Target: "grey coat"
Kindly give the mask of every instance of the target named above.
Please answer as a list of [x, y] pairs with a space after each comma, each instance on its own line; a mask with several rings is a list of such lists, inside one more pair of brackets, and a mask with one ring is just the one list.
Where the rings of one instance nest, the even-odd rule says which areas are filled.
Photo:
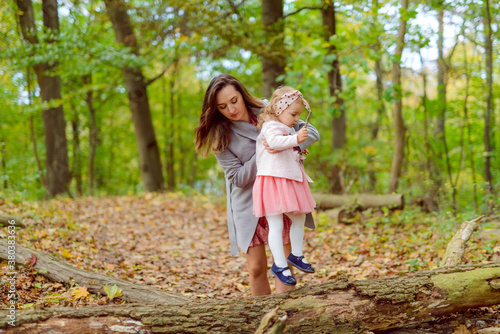
[[[227, 197], [227, 215], [229, 236], [231, 248], [231, 256], [239, 254], [238, 246], [245, 254], [253, 237], [258, 223], [259, 218], [253, 215], [253, 208], [252, 191], [257, 172], [256, 159], [256, 140], [261, 130], [249, 123], [242, 121], [232, 121], [232, 132], [228, 148], [219, 154], [215, 155], [225, 174]], [[312, 125], [308, 124], [308, 139], [299, 145], [302, 150], [319, 140], [319, 133]], [[312, 214], [306, 214], [306, 226], [314, 229], [315, 226]], [[297, 131], [306, 123], [300, 120], [295, 127]], [[250, 109], [255, 114], [259, 113], [262, 109]]]

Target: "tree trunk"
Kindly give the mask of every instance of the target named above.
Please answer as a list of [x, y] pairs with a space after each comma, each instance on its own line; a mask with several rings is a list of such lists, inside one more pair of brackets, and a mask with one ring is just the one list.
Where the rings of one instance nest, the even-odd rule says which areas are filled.
[[[491, 171], [491, 161], [494, 149], [491, 133], [493, 133], [492, 128], [493, 123], [491, 122], [492, 118], [493, 108], [492, 104], [493, 92], [493, 65], [492, 56], [493, 50], [492, 39], [491, 16], [489, 0], [485, 0], [486, 10], [484, 21], [486, 48], [485, 46], [486, 54], [486, 62], [487, 84], [488, 91], [487, 100], [487, 106], [485, 114], [484, 134], [485, 150], [485, 180], [487, 184], [487, 190], [490, 195], [494, 193], [493, 185], [494, 183]], [[492, 206], [493, 200], [488, 205], [490, 212], [493, 210]]]
[[326, 210], [334, 208], [348, 207], [349, 206], [358, 205], [364, 208], [384, 207], [388, 207], [396, 209], [403, 209], [405, 204], [404, 199], [404, 195], [400, 194], [390, 194], [376, 195], [368, 194], [346, 195], [320, 194], [312, 194], [317, 204], [318, 209]]
[[[406, 27], [406, 18], [401, 14], [400, 23], [398, 31], [397, 43], [392, 71], [392, 81], [394, 89], [395, 99], [393, 112], [395, 136], [395, 142], [394, 153], [392, 162], [389, 186], [389, 192], [392, 193], [397, 191], [404, 159], [405, 135], [405, 126], [402, 111], [402, 98], [401, 75], [401, 57], [405, 43]], [[402, 8], [404, 15], [408, 9], [408, 0], [402, 0]]]
[[73, 108], [73, 119], [71, 120], [73, 139], [73, 157], [72, 176], [76, 181], [76, 185], [78, 197], [83, 195], [82, 182], [83, 184], [82, 177], [82, 169], [81, 162], [82, 158], [81, 155], [81, 151], [79, 131], [79, 119], [78, 112], [74, 106], [70, 101], [70, 103]]
[[266, 43], [268, 48], [267, 55], [262, 57], [262, 80], [263, 86], [262, 91], [264, 98], [270, 98], [274, 90], [284, 82], [277, 79], [278, 77], [285, 74], [285, 61], [283, 56], [284, 50], [284, 32], [283, 9], [283, 0], [262, 0], [262, 18], [263, 28], [266, 33]]
[[464, 121], [467, 127], [468, 150], [468, 154], [470, 161], [470, 166], [472, 175], [472, 179], [474, 196], [474, 202], [476, 211], [479, 211], [479, 206], [477, 192], [477, 186], [476, 169], [473, 148], [472, 150], [473, 144], [471, 123], [469, 119], [468, 106], [468, 100], [470, 92], [470, 79], [471, 75], [467, 58], [467, 47], [465, 42], [463, 42], [464, 51], [463, 55], [466, 80], [465, 87], [464, 105], [463, 109], [464, 113]]
[[189, 180], [189, 184], [193, 189], [195, 186], [196, 181], [196, 177], [198, 162], [198, 155], [196, 154], [193, 155], [193, 160], [192, 165], [190, 171]]
[[342, 83], [340, 73], [340, 63], [335, 45], [330, 44], [329, 42], [331, 37], [336, 35], [336, 14], [334, 4], [333, 2], [329, 2], [326, 8], [322, 9], [323, 24], [325, 27], [324, 39], [329, 45], [329, 54], [336, 55], [331, 64], [332, 68], [328, 73], [329, 90], [330, 96], [334, 98], [334, 104], [335, 114], [332, 121], [332, 149], [342, 149], [346, 141], [346, 122], [345, 107], [343, 99], [340, 96], [342, 92]]
[[[379, 56], [375, 61], [376, 86], [377, 96], [377, 113], [375, 121], [372, 127], [372, 140], [377, 140], [382, 120], [386, 114], [386, 108], [384, 100], [384, 86], [383, 82], [384, 78], [382, 63], [382, 54], [381, 49], [382, 49], [380, 40], [377, 38], [373, 46], [374, 50]], [[380, 7], [378, 0], [372, 0], [372, 27], [376, 27], [378, 24], [378, 18]], [[376, 172], [372, 169], [369, 170], [369, 177], [370, 191], [375, 191], [377, 180]], [[374, 157], [370, 155], [369, 158], [369, 165], [373, 164]]]
[[[3, 134], [0, 134], [0, 165], [4, 174], [8, 173], [7, 172], [6, 163], [6, 157], [5, 140]], [[4, 178], [3, 183], [3, 188], [6, 190], [8, 187], [8, 183], [7, 178]], [[32, 118], [30, 115], [30, 126], [32, 123]]]
[[[68, 158], [67, 140], [65, 131], [66, 123], [62, 106], [60, 106], [43, 111], [44, 128], [45, 132], [46, 158], [46, 167], [47, 173], [46, 182], [47, 190], [51, 196], [66, 192], [70, 178]], [[34, 66], [40, 89], [40, 93], [42, 101], [61, 100], [60, 80], [58, 76], [47, 76], [46, 72], [53, 69], [57, 64], [50, 66], [43, 64], [39, 64]], [[36, 28], [34, 18], [34, 14], [31, 0], [16, 0], [19, 10], [19, 21], [24, 39], [32, 44], [37, 44]], [[49, 31], [55, 34], [59, 33], [59, 26], [56, 0], [42, 0], [42, 6], [44, 27]]]
[[90, 86], [92, 83], [92, 76], [93, 75], [89, 74], [82, 77], [83, 83], [86, 88], [86, 97], [85, 101], [89, 112], [90, 120], [89, 147], [90, 145], [89, 162], [89, 185], [90, 195], [94, 195], [95, 181], [94, 167], [97, 147], [99, 143], [99, 129], [96, 122], [96, 111], [94, 107], [94, 102], [93, 93]]
[[170, 101], [170, 126], [167, 130], [167, 134], [168, 136], [167, 140], [168, 144], [167, 161], [167, 186], [169, 190], [173, 190], [176, 188], [175, 165], [175, 144], [176, 130], [179, 131], [178, 127], [173, 124], [181, 124], [176, 122], [176, 106], [175, 99], [176, 81], [178, 64], [178, 60], [176, 58], [173, 63], [173, 68], [172, 75], [169, 81]]
[[[438, 4], [438, 15], [437, 17], [439, 26], [438, 31], [438, 54], [437, 63], [438, 71], [437, 75], [438, 83], [438, 104], [439, 108], [438, 112], [436, 134], [435, 134], [438, 141], [442, 141], [444, 136], [445, 128], [446, 106], [446, 89], [445, 78], [446, 66], [444, 58], [444, 0], [440, 0]], [[442, 152], [438, 152], [438, 158], [442, 158]]]
[[[377, 140], [380, 127], [383, 118], [386, 113], [384, 99], [384, 93], [382, 68], [381, 59], [377, 59], [375, 62], [376, 82], [377, 96], [378, 97], [377, 104], [377, 114], [376, 119], [372, 127], [372, 138], [374, 142]], [[374, 168], [370, 168], [369, 172], [369, 190], [373, 192], [375, 191], [377, 182], [377, 175]], [[369, 155], [368, 160], [368, 165], [373, 167], [374, 159], [374, 155]], [[380, 55], [380, 49], [377, 44], [377, 49]]]
[[[186, 184], [186, 163], [190, 164], [193, 160], [188, 157], [189, 152], [194, 153], [191, 149], [191, 141], [190, 139], [186, 145], [183, 134], [185, 133], [182, 126], [189, 123], [188, 119], [185, 113], [180, 117], [178, 119], [179, 123], [179, 131], [177, 131], [177, 136], [176, 140], [181, 151], [186, 153], [182, 154], [178, 157], [179, 172], [178, 183]], [[182, 88], [179, 85], [176, 91], [176, 110], [180, 112], [182, 110], [183, 92]], [[182, 68], [178, 66], [177, 77], [178, 79], [182, 80], [181, 70]]]
[[[140, 167], [143, 186], [146, 191], [159, 191], [163, 189], [163, 179], [161, 163], [157, 142], [152, 120], [147, 91], [147, 85], [141, 69], [137, 68], [133, 68], [125, 66], [123, 70], [126, 88], [134, 126], [140, 161]], [[117, 42], [131, 48], [134, 53], [138, 55], [138, 50], [136, 38], [127, 10], [128, 6], [123, 0], [104, 0], [106, 7], [115, 32]]]
[[[42, 164], [39, 157], [37, 147], [37, 142], [35, 129], [34, 122], [34, 116], [30, 115], [29, 119], [30, 125], [30, 131], [33, 150], [34, 155], [37, 166], [38, 172], [40, 178], [40, 182], [43, 187], [46, 187], [45, 177], [44, 176]], [[32, 77], [30, 68], [28, 65], [26, 75], [27, 81], [28, 99], [30, 107], [33, 103], [33, 94], [31, 89], [32, 85], [31, 81]]]
[[[372, 129], [372, 139], [378, 139], [378, 133], [380, 129], [380, 125], [383, 117], [386, 113], [386, 110], [384, 100], [384, 90], [383, 81], [382, 64], [381, 59], [377, 59], [375, 63], [376, 81], [377, 96], [378, 100], [377, 113], [377, 117]], [[380, 50], [380, 46], [377, 44], [377, 50]]]
[[350, 281], [343, 279], [322, 284], [303, 287], [290, 292], [268, 296], [229, 300], [192, 301], [182, 305], [128, 305], [73, 308], [48, 308], [15, 310], [15, 329], [10, 326], [9, 310], [0, 310], [0, 328], [4, 328], [6, 333], [33, 333], [48, 332], [52, 329], [52, 333], [87, 333], [100, 328], [102, 333], [111, 322], [121, 329], [134, 326], [135, 332], [148, 333], [211, 333], [216, 332], [229, 333], [254, 333], [260, 324], [267, 330], [278, 327], [286, 327], [286, 331], [292, 333], [360, 333], [368, 331], [379, 333], [385, 330], [408, 327], [424, 322], [436, 320], [442, 316], [471, 308], [496, 305], [500, 303], [500, 262], [471, 267], [443, 268], [432, 271], [420, 272], [409, 276], [370, 280]]
[[439, 203], [438, 199], [440, 187], [440, 179], [433, 158], [434, 154], [429, 139], [429, 113], [427, 105], [428, 101], [427, 94], [427, 73], [422, 53], [419, 51], [422, 69], [422, 77], [423, 91], [422, 100], [423, 118], [424, 142], [426, 161], [426, 170], [431, 184], [427, 193], [426, 199], [430, 211], [439, 211]]
[[[189, 300], [184, 297], [146, 286], [136, 284], [120, 279], [80, 269], [67, 264], [46, 253], [18, 245], [15, 245], [15, 262], [19, 264], [24, 264], [28, 261], [31, 261], [33, 254], [37, 260], [33, 268], [36, 270], [46, 269], [46, 272], [40, 274], [50, 280], [56, 282], [64, 282], [69, 284], [71, 280], [81, 286], [86, 286], [90, 292], [106, 295], [103, 289], [104, 285], [112, 286], [116, 284], [122, 291], [124, 300], [137, 303], [151, 303], [175, 305], [180, 305], [185, 303]], [[8, 261], [8, 241], [4, 239], [0, 239], [0, 259]]]
[[[58, 107], [43, 111], [44, 126], [45, 130], [47, 182], [50, 194], [54, 196], [68, 191], [68, 184], [70, 180], [67, 141], [65, 130], [66, 124], [62, 105]], [[61, 95], [60, 80], [59, 76], [48, 76], [42, 73], [38, 74], [41, 93], [42, 101], [61, 100]], [[59, 25], [57, 7], [57, 0], [42, 0], [42, 6], [44, 27], [53, 33], [59, 34]], [[52, 66], [43, 65], [43, 71], [50, 71], [58, 65], [56, 64]]]
[[441, 141], [443, 150], [438, 152], [438, 159], [441, 160], [444, 154], [448, 178], [452, 192], [452, 204], [453, 210], [456, 214], [456, 190], [452, 178], [452, 173], [446, 134], [446, 128], [445, 124], [446, 120], [447, 102], [447, 79], [448, 65], [444, 57], [444, 1], [440, 1], [438, 11], [438, 21], [439, 25], [438, 40], [438, 57], [437, 61], [438, 69], [438, 99], [439, 113], [437, 125], [437, 131], [436, 135], [437, 139]]
[[[322, 20], [324, 28], [324, 41], [329, 44], [328, 51], [328, 55], [336, 55], [331, 63], [332, 68], [328, 73], [329, 91], [330, 95], [334, 100], [334, 114], [332, 120], [332, 150], [341, 150], [345, 144], [346, 140], [346, 120], [344, 100], [339, 96], [342, 92], [342, 85], [340, 73], [340, 65], [337, 50], [334, 44], [330, 44], [330, 38], [336, 34], [336, 20], [334, 3], [332, 2], [322, 9]], [[345, 193], [342, 168], [338, 165], [334, 165], [331, 169], [331, 176], [330, 183], [331, 185], [330, 192], [336, 194], [341, 194]]]

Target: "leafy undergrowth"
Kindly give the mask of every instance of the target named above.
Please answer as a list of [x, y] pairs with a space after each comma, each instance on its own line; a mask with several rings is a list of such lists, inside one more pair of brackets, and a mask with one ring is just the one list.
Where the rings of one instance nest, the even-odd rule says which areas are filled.
[[[48, 253], [74, 266], [198, 299], [214, 298], [218, 299], [246, 297], [250, 295], [245, 256], [230, 257], [224, 198], [209, 198], [199, 195], [174, 193], [119, 197], [64, 199], [30, 203], [6, 202], [0, 208], [2, 212], [25, 217], [24, 222], [28, 227], [17, 230], [17, 243]], [[331, 222], [324, 213], [315, 213], [317, 230], [306, 229], [304, 251], [317, 270], [315, 274], [295, 273], [300, 286], [323, 283], [344, 275], [353, 280], [390, 277], [416, 271], [436, 268], [453, 233], [463, 220], [475, 218], [465, 216], [456, 220], [446, 219], [433, 214], [424, 214], [417, 208], [408, 208], [404, 211], [389, 212], [376, 218], [366, 214], [358, 221], [348, 225]], [[124, 303], [119, 297], [119, 287], [108, 287], [113, 295], [103, 296], [89, 293], [84, 286], [51, 282], [28, 266], [18, 266], [16, 282], [17, 307], [24, 308], [38, 306], [75, 306]], [[495, 241], [482, 240], [476, 236], [470, 241], [465, 263], [479, 263], [498, 260], [500, 248]], [[1, 262], [0, 306], [4, 308], [9, 304], [7, 286], [8, 271], [6, 263]], [[2, 228], [0, 238], [6, 238], [7, 228]], [[268, 252], [268, 265], [273, 264]], [[274, 279], [269, 275], [272, 288]]]

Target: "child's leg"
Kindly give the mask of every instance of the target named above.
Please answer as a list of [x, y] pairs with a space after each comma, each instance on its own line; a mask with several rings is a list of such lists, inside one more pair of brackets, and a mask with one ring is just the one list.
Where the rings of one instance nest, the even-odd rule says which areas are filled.
[[[268, 243], [274, 259], [275, 265], [281, 268], [288, 266], [283, 247], [283, 238], [282, 234], [283, 228], [283, 214], [278, 214], [280, 215], [266, 216], [269, 227]], [[292, 272], [288, 269], [282, 272], [286, 276], [292, 276]]]
[[304, 234], [305, 218], [305, 214], [296, 214], [286, 213], [292, 221], [292, 224], [290, 229], [291, 253], [287, 260], [290, 264], [305, 272], [310, 273], [315, 272], [314, 268], [304, 259], [303, 252], [303, 242]]
[[291, 219], [292, 223], [290, 229], [290, 238], [292, 250], [292, 254], [296, 256], [303, 256], [303, 244], [304, 234], [305, 222], [306, 214], [299, 214], [287, 213], [286, 215]]
[[[275, 292], [278, 293], [286, 292], [290, 291], [294, 289], [294, 286], [292, 286], [286, 285], [281, 282], [278, 277], [275, 277]], [[290, 254], [291, 248], [291, 246], [292, 245], [288, 244], [283, 246], [284, 248], [285, 256], [286, 258]], [[292, 274], [293, 275], [294, 275], [293, 268], [293, 266], [288, 266], [289, 269]]]

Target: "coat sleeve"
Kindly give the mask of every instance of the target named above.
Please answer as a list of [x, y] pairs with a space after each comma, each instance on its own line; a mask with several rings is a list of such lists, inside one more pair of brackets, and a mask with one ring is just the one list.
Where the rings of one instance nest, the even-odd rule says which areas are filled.
[[[298, 145], [302, 151], [314, 143], [319, 140], [320, 137], [317, 129], [309, 123], [308, 123], [307, 127], [308, 133], [308, 139], [300, 144]], [[298, 131], [305, 125], [305, 121], [300, 120], [299, 121], [294, 127], [295, 130]]]
[[255, 180], [257, 172], [256, 159], [256, 155], [254, 154], [251, 159], [243, 163], [239, 160], [237, 156], [232, 153], [228, 148], [221, 153], [215, 155], [226, 176], [227, 180], [236, 186], [236, 187], [243, 188]]
[[284, 135], [282, 131], [275, 127], [271, 126], [267, 126], [262, 128], [261, 134], [264, 136], [270, 148], [277, 150], [283, 150], [294, 147], [299, 145], [298, 142], [297, 135]]

